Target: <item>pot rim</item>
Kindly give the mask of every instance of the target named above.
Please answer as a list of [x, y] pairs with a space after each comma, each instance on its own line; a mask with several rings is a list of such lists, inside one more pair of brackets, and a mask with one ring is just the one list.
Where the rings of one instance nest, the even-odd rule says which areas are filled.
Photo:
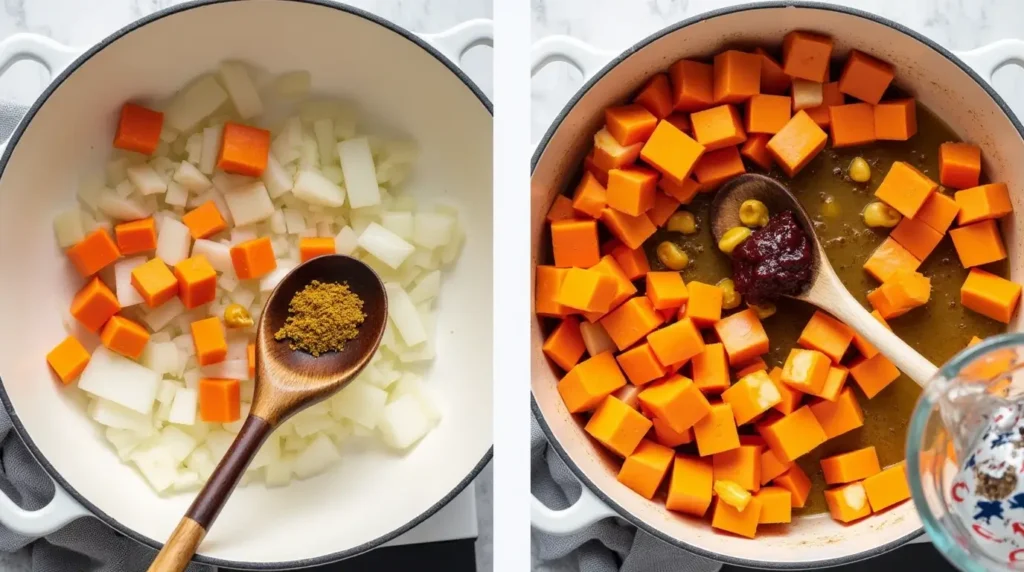
[[[549, 142], [573, 108], [607, 73], [650, 44], [668, 35], [695, 24], [718, 17], [747, 11], [786, 8], [800, 8], [835, 12], [872, 21], [886, 26], [904, 34], [925, 45], [957, 66], [981, 87], [995, 102], [1023, 139], [1024, 126], [992, 86], [949, 50], [923, 35], [899, 23], [869, 12], [844, 6], [812, 1], [769, 1], [742, 4], [704, 12], [670, 25], [642, 39], [613, 58], [587, 81], [570, 99], [555, 118], [539, 142], [531, 160], [531, 176], [534, 172]], [[924, 534], [923, 526], [911, 533], [870, 549], [846, 556], [812, 561], [788, 562], [767, 562], [722, 554], [702, 549], [660, 531], [626, 510], [594, 484], [576, 464], [554, 435], [546, 421], [535, 396], [531, 390], [531, 410], [548, 442], [577, 479], [602, 501], [629, 523], [663, 541], [693, 554], [735, 566], [776, 570], [798, 570], [839, 566], [873, 558], [895, 549]]]
[[[414, 528], [446, 505], [467, 487], [491, 460], [493, 455], [493, 444], [467, 475], [447, 494], [426, 510], [395, 530], [352, 548], [316, 557], [277, 562], [253, 562], [229, 560], [196, 554], [192, 561], [215, 566], [246, 570], [274, 570], [304, 568], [332, 563], [370, 551]], [[239, 2], [245, 0], [191, 0], [152, 13], [122, 27], [87, 49], [56, 76], [33, 103], [9, 139], [0, 161], [0, 179], [5, 170], [15, 147], [36, 114], [60, 85], [86, 62], [117, 40], [163, 18], [187, 11], [212, 5]], [[140, 534], [102, 511], [72, 487], [49, 462], [33, 441], [21, 421], [7, 393], [2, 377], [0, 377], [0, 400], [10, 416], [15, 432], [51, 479], [99, 520], [116, 531], [154, 550], [160, 550], [164, 543]], [[404, 38], [434, 57], [462, 82], [477, 98], [489, 114], [493, 116], [493, 104], [465, 73], [430, 44], [414, 33], [386, 19], [356, 7], [327, 0], [278, 0], [286, 2], [315, 5], [336, 10], [355, 16], [384, 28]]]

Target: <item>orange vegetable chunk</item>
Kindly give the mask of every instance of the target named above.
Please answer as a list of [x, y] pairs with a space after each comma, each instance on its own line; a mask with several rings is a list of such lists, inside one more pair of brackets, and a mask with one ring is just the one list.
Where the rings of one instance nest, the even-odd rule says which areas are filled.
[[801, 333], [797, 343], [806, 348], [816, 350], [826, 355], [835, 363], [839, 363], [852, 342], [854, 332], [846, 325], [818, 309], [814, 314]]
[[590, 220], [568, 220], [551, 223], [552, 247], [554, 260], [557, 267], [568, 267], [589, 268], [598, 262], [600, 258], [596, 221]]
[[81, 276], [88, 277], [116, 261], [120, 257], [120, 253], [114, 241], [104, 228], [98, 228], [88, 234], [80, 241], [66, 251], [67, 255]]
[[917, 272], [900, 271], [895, 273], [877, 289], [868, 294], [868, 299], [884, 319], [901, 315], [915, 308], [925, 305], [930, 300], [931, 286], [930, 279]]
[[217, 273], [204, 256], [197, 255], [180, 262], [174, 266], [174, 275], [178, 284], [178, 294], [186, 308], [192, 309], [215, 300], [217, 291]]
[[780, 394], [782, 400], [774, 408], [777, 412], [787, 415], [793, 412], [800, 406], [804, 393], [793, 388], [781, 380], [782, 372], [782, 368], [774, 367], [769, 373], [770, 378]]
[[659, 120], [664, 119], [672, 113], [673, 109], [672, 89], [667, 74], [662, 73], [654, 75], [634, 98], [634, 103], [642, 105], [646, 109]]
[[845, 386], [849, 373], [848, 367], [840, 366], [831, 366], [825, 384], [819, 397], [829, 401], [836, 401]]
[[[233, 267], [238, 278], [243, 279], [254, 279], [262, 277], [276, 269], [277, 264], [272, 245], [269, 237], [261, 237], [236, 244], [231, 248], [230, 253]], [[538, 270], [538, 276], [542, 273]]]
[[738, 433], [731, 407], [728, 403], [710, 404], [710, 411], [693, 426], [694, 434], [700, 456], [705, 457], [740, 447]]
[[869, 144], [877, 140], [875, 129], [874, 107], [864, 103], [854, 103], [829, 107], [830, 126], [833, 147], [838, 148]]
[[656, 441], [665, 446], [675, 448], [687, 444], [692, 443], [694, 439], [692, 428], [682, 432], [676, 432], [664, 421], [657, 417], [653, 417], [652, 420]]
[[762, 506], [759, 518], [759, 524], [781, 524], [790, 523], [792, 519], [792, 493], [783, 488], [774, 486], [762, 488], [753, 497], [762, 503]]
[[88, 364], [91, 356], [83, 345], [73, 336], [69, 335], [46, 355], [46, 360], [49, 366], [61, 382], [66, 385], [78, 377]]
[[157, 236], [154, 217], [149, 217], [144, 219], [119, 224], [114, 227], [115, 236], [120, 254], [129, 255], [156, 249], [157, 243]]
[[110, 318], [103, 327], [100, 336], [102, 344], [110, 350], [129, 358], [137, 359], [141, 356], [150, 337], [149, 332], [142, 326], [124, 317], [115, 315]]
[[586, 312], [607, 312], [616, 293], [617, 285], [614, 277], [599, 271], [574, 267], [569, 269], [555, 297], [556, 303]]
[[608, 174], [608, 186], [606, 194], [607, 206], [632, 216], [638, 216], [650, 210], [654, 205], [655, 194], [657, 187], [658, 173], [650, 169], [636, 166], [611, 169]]
[[793, 462], [785, 462], [781, 461], [772, 449], [764, 445], [760, 460], [761, 466], [761, 486], [765, 485], [786, 472], [793, 466]]
[[838, 82], [827, 82], [822, 85], [822, 103], [818, 106], [804, 109], [814, 122], [823, 128], [831, 125], [831, 117], [829, 111], [830, 107], [846, 105], [845, 96], [839, 89]]
[[841, 73], [839, 81], [839, 87], [842, 92], [870, 104], [878, 104], [894, 77], [894, 71], [891, 65], [856, 50], [852, 50]]
[[247, 347], [248, 375], [248, 379], [255, 380], [256, 365], [255, 352], [255, 343], [249, 343]]
[[901, 462], [885, 469], [880, 472], [865, 479], [862, 483], [869, 503], [873, 512], [878, 512], [907, 499], [911, 496], [906, 474], [905, 462]]
[[115, 295], [98, 277], [94, 277], [81, 289], [75, 295], [72, 300], [70, 312], [89, 332], [96, 332], [113, 316], [121, 309]]
[[852, 388], [844, 388], [839, 394], [835, 401], [819, 400], [809, 406], [829, 440], [864, 425], [864, 416]]
[[762, 57], [757, 55], [735, 50], [728, 50], [718, 54], [714, 58], [714, 92], [713, 96], [716, 103], [740, 103], [759, 93]]
[[869, 446], [860, 449], [824, 458], [820, 462], [826, 484], [832, 485], [848, 483], [861, 480], [876, 474], [881, 471], [877, 454], [875, 447]]
[[198, 207], [186, 213], [182, 217], [182, 221], [189, 229], [193, 239], [202, 239], [207, 238], [224, 230], [227, 228], [227, 224], [215, 204], [212, 200], [209, 200]]
[[629, 280], [636, 280], [646, 275], [650, 270], [649, 263], [642, 248], [635, 248], [631, 249], [623, 245], [614, 248], [611, 254], [622, 271]]
[[850, 364], [850, 374], [868, 399], [871, 399], [901, 376], [899, 370], [883, 355], [879, 353], [870, 358], [859, 358]]
[[783, 128], [768, 141], [767, 147], [772, 156], [788, 176], [793, 177], [824, 149], [827, 139], [826, 133], [810, 118], [804, 110], [795, 114]]
[[701, 189], [701, 185], [691, 178], [684, 179], [681, 183], [677, 183], [667, 178], [663, 177], [659, 180], [658, 187], [662, 191], [680, 202], [680, 204], [689, 204]]
[[570, 316], [563, 319], [547, 338], [542, 347], [542, 351], [557, 365], [567, 372], [572, 369], [586, 350], [580, 331], [579, 320], [574, 317]]
[[953, 198], [938, 192], [931, 194], [916, 214], [914, 220], [922, 222], [938, 232], [943, 234], [947, 232], [953, 221], [957, 218], [960, 207]]
[[[585, 214], [593, 218], [598, 218], [603, 210], [607, 205], [607, 191], [594, 175], [587, 171], [583, 176], [573, 195], [572, 206], [575, 211]], [[614, 171], [618, 172], [618, 168], [607, 171], [608, 183], [611, 183], [611, 172]]]
[[783, 462], [791, 462], [809, 452], [827, 440], [827, 436], [809, 406], [802, 406], [791, 414], [758, 425], [758, 431], [775, 453], [779, 460]]
[[1021, 286], [994, 274], [977, 268], [972, 268], [961, 289], [961, 304], [965, 307], [1002, 323], [1009, 323], [1020, 299], [1021, 293]]
[[149, 308], [156, 307], [166, 302], [178, 294], [178, 280], [162, 259], [154, 258], [143, 264], [131, 270], [131, 283], [141, 296]]
[[939, 156], [940, 183], [944, 186], [956, 189], [965, 189], [978, 186], [981, 172], [981, 147], [967, 143], [945, 142], [940, 145]]
[[721, 394], [722, 400], [730, 405], [734, 414], [736, 425], [742, 425], [751, 421], [781, 402], [782, 397], [769, 376], [765, 371], [757, 371], [744, 376]]
[[746, 132], [751, 133], [757, 133], [774, 134], [781, 130], [790, 119], [792, 111], [792, 101], [790, 97], [786, 96], [759, 94], [752, 97], [747, 101], [746, 114]]
[[652, 166], [673, 182], [680, 185], [688, 177], [697, 161], [705, 151], [705, 147], [681, 131], [669, 122], [662, 120], [641, 149], [640, 156], [645, 162]]
[[631, 104], [622, 106], [607, 108], [605, 112], [605, 120], [608, 131], [620, 145], [627, 146], [642, 142], [648, 139], [658, 123], [659, 119], [640, 104]]
[[221, 144], [216, 163], [216, 167], [226, 172], [255, 177], [261, 176], [267, 165], [270, 147], [270, 132], [267, 130], [231, 122], [224, 124]]
[[649, 299], [645, 296], [636, 296], [627, 301], [601, 319], [599, 323], [603, 327], [619, 349], [624, 350], [646, 336], [663, 323], [662, 317], [655, 311]]
[[230, 423], [240, 420], [240, 380], [228, 379], [200, 378], [198, 385], [198, 401], [199, 417], [202, 421], [212, 423]]
[[740, 148], [740, 152], [741, 156], [746, 158], [760, 167], [765, 170], [770, 170], [773, 165], [773, 161], [771, 153], [767, 150], [767, 143], [771, 139], [771, 135], [767, 134], [751, 134], [746, 141]]
[[677, 210], [681, 203], [674, 197], [664, 192], [656, 191], [654, 201], [653, 207], [646, 213], [651, 222], [658, 227], [663, 227], [669, 219]]
[[888, 236], [876, 249], [864, 265], [864, 269], [878, 281], [884, 282], [898, 271], [914, 272], [919, 268], [921, 261], [893, 239]]
[[984, 220], [997, 219], [1012, 213], [1013, 209], [1007, 186], [1003, 183], [993, 183], [974, 187], [963, 190], [957, 191], [954, 196], [956, 202], [960, 208], [957, 223], [961, 226]]
[[703, 517], [712, 502], [713, 481], [713, 471], [712, 458], [700, 458], [688, 455], [676, 455], [673, 463], [668, 492], [666, 499], [666, 508], [670, 510]]
[[612, 396], [608, 396], [602, 401], [585, 426], [586, 432], [611, 451], [623, 458], [627, 457], [634, 452], [652, 425], [651, 421], [633, 408]]
[[[612, 255], [604, 255], [600, 261], [589, 269], [606, 275], [612, 278], [615, 283], [615, 291], [608, 308], [609, 310], [617, 307], [636, 293], [637, 289], [625, 274]], [[607, 311], [601, 312], [585, 312], [584, 315], [589, 322], [595, 322], [605, 315]]]
[[826, 501], [832, 518], [838, 522], [847, 523], [863, 518], [871, 514], [871, 510], [863, 484], [856, 482], [824, 491]]
[[789, 470], [774, 479], [772, 485], [783, 488], [791, 493], [791, 498], [792, 508], [803, 508], [806, 504], [808, 498], [812, 487], [812, 483], [806, 473], [798, 465], [793, 464]]
[[681, 131], [688, 134], [692, 132], [692, 126], [688, 114], [680, 112], [674, 112], [667, 117], [663, 118]]
[[791, 78], [785, 74], [780, 63], [762, 47], [758, 47], [754, 49], [754, 53], [759, 55], [762, 59], [761, 63], [760, 92], [766, 94], [782, 95], [788, 92], [791, 82]]
[[719, 499], [715, 504], [711, 523], [713, 528], [749, 538], [755, 538], [762, 508], [762, 500], [755, 498], [751, 498], [744, 510], [740, 511]]
[[694, 175], [701, 185], [701, 190], [705, 192], [712, 191], [730, 179], [746, 172], [738, 147], [732, 146], [705, 153], [694, 167]]
[[737, 107], [733, 105], [725, 104], [691, 114], [691, 121], [697, 142], [705, 147], [705, 151], [710, 151], [736, 145], [745, 141], [746, 137]]
[[713, 455], [713, 468], [715, 480], [726, 480], [734, 482], [744, 489], [756, 493], [761, 487], [761, 452], [764, 447], [760, 445], [740, 445], [739, 447]]
[[[575, 311], [571, 309], [556, 302], [555, 298], [565, 276], [568, 272], [568, 268], [558, 268], [553, 266], [539, 265], [536, 269], [536, 286], [534, 311], [540, 316], [553, 317], [567, 316]], [[234, 260], [234, 251], [232, 257]]]
[[302, 237], [299, 241], [299, 246], [300, 262], [304, 262], [313, 258], [320, 256], [336, 254], [336, 246], [334, 238], [330, 237], [323, 238], [317, 237]]
[[[575, 218], [575, 212], [573, 208], [572, 200], [568, 197], [564, 195], [557, 195], [554, 200], [545, 219], [549, 222], [553, 222], [561, 220], [570, 220]], [[585, 178], [589, 172], [584, 175]]]
[[827, 82], [829, 66], [833, 47], [832, 39], [826, 36], [803, 31], [791, 31], [784, 36], [783, 47], [783, 68], [785, 73], [790, 76], [818, 82]]
[[669, 370], [658, 359], [648, 343], [642, 343], [620, 354], [615, 358], [631, 383], [636, 386], [641, 386], [664, 376]]
[[626, 246], [630, 248], [640, 248], [646, 240], [656, 232], [657, 228], [646, 215], [632, 216], [610, 208], [606, 208], [602, 210], [601, 220], [611, 233]]
[[646, 408], [655, 416], [666, 422], [672, 430], [680, 433], [692, 427], [711, 412], [711, 406], [706, 398], [689, 378], [674, 374], [666, 379], [649, 385], [638, 394], [638, 399], [641, 405]]
[[603, 352], [575, 365], [558, 383], [557, 389], [570, 413], [578, 413], [591, 410], [600, 405], [605, 398], [627, 383], [611, 352]]
[[652, 498], [664, 479], [674, 459], [674, 451], [670, 448], [649, 440], [642, 440], [631, 455], [627, 456], [619, 471], [617, 480], [647, 499]]
[[702, 391], [706, 393], [716, 393], [724, 390], [730, 386], [730, 379], [726, 355], [724, 347], [721, 343], [706, 344], [703, 351], [692, 358], [692, 374], [695, 385]]
[[920, 260], [925, 260], [941, 241], [943, 234], [917, 219], [908, 218], [904, 217], [890, 233], [890, 237], [896, 241], [915, 257]]
[[639, 156], [643, 142], [628, 146], [622, 146], [618, 142], [605, 127], [598, 131], [594, 137], [594, 153], [593, 164], [599, 169], [606, 172], [611, 169], [634, 163]]
[[[714, 324], [715, 332], [725, 348], [730, 364], [734, 365], [744, 363], [768, 352], [769, 348], [769, 340], [762, 324], [755, 311], [748, 308], [720, 320]], [[693, 287], [691, 282], [691, 296]]]
[[821, 351], [793, 348], [790, 352], [784, 365], [781, 377], [782, 381], [801, 392], [819, 395], [823, 391], [831, 364], [831, 359]]
[[127, 102], [122, 107], [113, 143], [114, 148], [150, 155], [154, 153], [160, 142], [160, 135], [163, 123], [163, 113], [149, 109], [133, 103]]
[[662, 271], [658, 272], [649, 272], [646, 276], [646, 294], [651, 301], [654, 308], [660, 310], [678, 308], [689, 299], [689, 294], [680, 273], [676, 271]]
[[736, 379], [739, 379], [754, 372], [761, 371], [767, 373], [768, 369], [767, 364], [762, 358], [759, 357], [746, 364], [735, 372]]
[[916, 102], [912, 97], [879, 103], [874, 108], [874, 130], [877, 140], [885, 140], [904, 141], [908, 140], [917, 133]]
[[690, 60], [679, 60], [669, 68], [673, 94], [673, 104], [676, 111], [689, 112], [698, 111], [712, 106], [714, 99], [714, 71], [712, 65]]
[[[603, 168], [597, 164], [596, 153], [596, 149], [591, 150], [584, 159], [584, 165], [585, 173], [593, 176], [598, 183], [603, 187], [607, 185], [608, 181], [607, 169]], [[559, 197], [564, 197], [566, 200], [561, 202], [571, 204], [572, 200], [560, 194]], [[642, 144], [634, 145], [638, 157], [639, 149]], [[551, 218], [551, 212], [549, 212], [549, 223], [556, 219]], [[558, 196], [554, 202], [559, 202]]]
[[875, 193], [876, 197], [890, 205], [904, 216], [913, 218], [938, 187], [936, 183], [910, 164], [900, 161], [895, 161]]
[[225, 359], [227, 352], [227, 344], [223, 325], [216, 316], [192, 322], [190, 326], [198, 364], [202, 366], [220, 362]]
[[949, 230], [949, 233], [963, 268], [969, 268], [1003, 260], [1008, 256], [997, 224], [995, 220], [986, 220]]

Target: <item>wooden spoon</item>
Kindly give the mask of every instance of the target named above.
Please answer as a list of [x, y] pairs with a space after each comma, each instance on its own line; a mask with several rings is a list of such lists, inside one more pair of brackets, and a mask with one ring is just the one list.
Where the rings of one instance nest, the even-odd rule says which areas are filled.
[[[152, 572], [177, 572], [185, 569], [251, 460], [269, 434], [283, 421], [302, 410], [329, 397], [344, 387], [364, 368], [379, 346], [386, 323], [388, 305], [384, 286], [375, 272], [362, 262], [343, 255], [329, 255], [312, 259], [298, 266], [285, 276], [272, 293], [257, 325], [255, 390], [251, 410], [234, 441], [148, 570]], [[287, 341], [276, 342], [273, 335], [283, 324], [288, 314], [288, 306], [294, 295], [315, 279], [324, 282], [347, 282], [349, 288], [363, 300], [366, 318], [356, 338], [346, 343], [343, 350], [314, 357], [306, 352], [291, 350]]]
[[865, 338], [899, 369], [923, 388], [937, 372], [936, 367], [879, 322], [851, 295], [834, 271], [815, 233], [809, 217], [794, 195], [778, 181], [763, 175], [745, 174], [732, 179], [717, 192], [711, 207], [711, 230], [717, 242], [727, 230], [741, 225], [739, 218], [739, 207], [745, 200], [756, 199], [764, 203], [772, 215], [789, 209], [812, 243], [812, 275], [809, 283], [802, 293], [791, 297], [815, 305], [846, 324]]

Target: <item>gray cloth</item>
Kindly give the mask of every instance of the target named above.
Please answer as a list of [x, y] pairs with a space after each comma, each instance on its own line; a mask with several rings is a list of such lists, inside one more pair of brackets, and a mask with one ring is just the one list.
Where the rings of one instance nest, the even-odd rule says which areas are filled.
[[[543, 561], [575, 558], [580, 572], [715, 572], [721, 569], [721, 564], [689, 553], [666, 543], [618, 519], [610, 518], [598, 522], [571, 536], [551, 536], [532, 530], [532, 539], [536, 555]], [[531, 491], [539, 500], [552, 509], [565, 509], [580, 497], [582, 486], [548, 443], [536, 420], [531, 417]]]

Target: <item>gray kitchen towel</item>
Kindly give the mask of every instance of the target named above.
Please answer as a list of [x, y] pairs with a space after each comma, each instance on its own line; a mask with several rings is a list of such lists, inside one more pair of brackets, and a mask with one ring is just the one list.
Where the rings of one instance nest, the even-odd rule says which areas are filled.
[[[579, 572], [715, 572], [721, 569], [721, 564], [683, 551], [627, 524], [619, 519], [609, 518], [595, 523], [572, 535], [554, 536], [532, 530], [532, 539], [537, 556], [544, 561], [576, 557]], [[531, 417], [531, 491], [539, 500], [552, 509], [565, 509], [581, 495], [581, 484], [549, 445], [536, 420]]]

